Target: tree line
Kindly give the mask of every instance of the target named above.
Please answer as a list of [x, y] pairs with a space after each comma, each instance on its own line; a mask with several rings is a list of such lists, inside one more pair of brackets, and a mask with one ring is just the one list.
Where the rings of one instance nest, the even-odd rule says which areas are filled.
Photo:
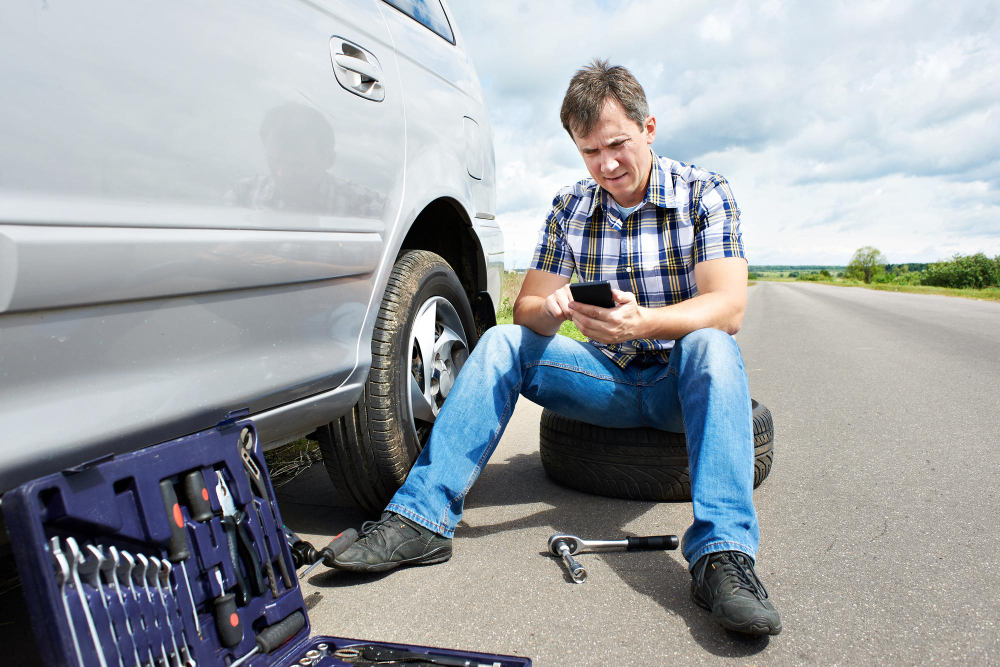
[[879, 250], [872, 246], [864, 246], [856, 251], [844, 272], [845, 279], [869, 283], [882, 283], [908, 285], [926, 285], [962, 289], [969, 288], [980, 289], [1000, 286], [1000, 254], [992, 259], [983, 253], [967, 255], [955, 254], [951, 259], [925, 264], [888, 264]]

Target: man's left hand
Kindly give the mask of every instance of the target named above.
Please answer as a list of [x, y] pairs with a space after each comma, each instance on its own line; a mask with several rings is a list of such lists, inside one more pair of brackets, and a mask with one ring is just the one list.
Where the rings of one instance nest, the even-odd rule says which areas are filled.
[[611, 290], [617, 306], [610, 308], [603, 308], [574, 301], [569, 304], [572, 321], [583, 334], [598, 342], [607, 344], [620, 343], [644, 337], [642, 333], [647, 310], [637, 304], [633, 293], [616, 290]]

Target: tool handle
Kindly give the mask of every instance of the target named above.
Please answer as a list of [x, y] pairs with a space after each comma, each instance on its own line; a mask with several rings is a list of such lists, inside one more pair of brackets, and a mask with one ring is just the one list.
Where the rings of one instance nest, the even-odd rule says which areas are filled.
[[232, 647], [242, 642], [243, 636], [243, 631], [241, 619], [237, 610], [235, 597], [234, 593], [225, 593], [214, 600], [214, 616], [217, 633], [223, 646]]
[[659, 536], [639, 537], [627, 537], [627, 545], [626, 549], [629, 551], [644, 550], [673, 550], [678, 548], [679, 544], [679, 538], [675, 535], [663, 535]]
[[240, 606], [246, 606], [252, 598], [248, 584], [243, 574], [240, 563], [239, 550], [235, 517], [227, 515], [222, 517], [221, 522], [225, 533], [236, 580], [237, 602]]
[[287, 641], [305, 626], [305, 615], [300, 611], [295, 611], [284, 619], [262, 630], [256, 637], [256, 644], [265, 653], [269, 653]]
[[187, 474], [183, 480], [185, 494], [192, 517], [195, 521], [202, 522], [207, 521], [213, 516], [209, 493], [202, 472], [197, 469]]
[[321, 558], [328, 567], [333, 567], [333, 563], [334, 559], [345, 551], [358, 539], [358, 534], [356, 530], [352, 528], [348, 529], [335, 536], [328, 545], [321, 550]]
[[[241, 516], [236, 516], [236, 534], [238, 542], [238, 552], [242, 552], [247, 570], [246, 574], [249, 581], [250, 587], [254, 596], [264, 595], [267, 587], [265, 581], [261, 562], [256, 551], [253, 540], [249, 533], [247, 526], [241, 521]], [[273, 577], [273, 570], [268, 562], [269, 569]]]
[[286, 589], [290, 589], [293, 585], [294, 581], [288, 568], [286, 562], [283, 552], [279, 544], [278, 551], [278, 563], [281, 576]]
[[175, 563], [185, 560], [191, 555], [184, 526], [183, 517], [172, 482], [167, 478], [160, 482], [161, 493], [171, 530], [171, 536], [167, 547], [169, 560]]

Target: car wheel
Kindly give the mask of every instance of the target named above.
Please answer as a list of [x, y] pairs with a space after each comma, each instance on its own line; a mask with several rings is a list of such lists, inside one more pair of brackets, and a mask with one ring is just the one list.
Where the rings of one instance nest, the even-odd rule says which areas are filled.
[[[546, 409], [542, 414], [540, 425], [540, 454], [543, 467], [548, 475], [562, 484], [581, 491], [610, 497], [659, 501], [691, 501], [686, 435], [649, 428], [611, 429], [568, 418]], [[754, 400], [752, 404], [755, 461], [754, 488], [760, 485], [769, 474], [773, 461], [773, 421], [769, 410]]]
[[386, 287], [371, 342], [372, 365], [360, 398], [349, 413], [316, 432], [326, 469], [340, 496], [372, 514], [379, 514], [403, 482], [428, 437], [434, 422], [462, 366], [477, 341], [476, 326], [466, 292], [451, 266], [439, 255], [426, 251], [406, 251], [398, 257]]

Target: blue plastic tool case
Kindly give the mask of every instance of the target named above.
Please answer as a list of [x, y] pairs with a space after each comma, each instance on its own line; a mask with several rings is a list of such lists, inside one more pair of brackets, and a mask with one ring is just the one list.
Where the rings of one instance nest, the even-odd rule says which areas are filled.
[[[245, 420], [144, 449], [105, 459], [29, 482], [5, 494], [2, 507], [40, 652], [46, 665], [74, 667], [147, 667], [228, 666], [236, 662], [245, 667], [304, 665], [318, 666], [394, 664], [530, 667], [528, 658], [393, 644], [327, 636], [313, 636], [275, 497], [251, 420]], [[408, 652], [405, 663], [365, 660], [365, 645]], [[256, 465], [264, 485], [252, 483], [244, 458]], [[274, 633], [290, 626], [287, 639]]]

